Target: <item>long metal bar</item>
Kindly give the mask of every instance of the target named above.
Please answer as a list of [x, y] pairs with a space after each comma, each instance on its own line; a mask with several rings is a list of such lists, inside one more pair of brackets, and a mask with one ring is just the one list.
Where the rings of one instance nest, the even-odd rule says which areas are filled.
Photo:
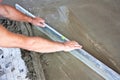
[[[80, 49], [76, 50], [70, 51], [70, 55], [71, 54], [77, 58], [93, 70], [101, 76], [106, 80], [120, 80], [120, 74], [117, 73], [106, 65], [94, 57], [84, 50], [83, 49]], [[35, 27], [39, 29], [38, 30], [42, 31], [44, 33], [53, 40], [55, 41], [66, 42], [64, 41], [69, 41], [69, 39], [64, 36], [57, 31], [51, 27], [49, 25], [45, 24], [46, 27], [42, 28], [38, 27]], [[19, 5], [17, 4], [15, 5], [16, 9], [17, 9], [25, 14], [34, 18], [37, 16], [35, 16]]]

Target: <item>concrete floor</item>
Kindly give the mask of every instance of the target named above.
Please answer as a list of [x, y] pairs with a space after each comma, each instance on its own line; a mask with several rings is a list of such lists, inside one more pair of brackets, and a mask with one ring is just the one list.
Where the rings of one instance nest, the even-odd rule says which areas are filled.
[[[120, 5], [119, 7], [120, 1], [118, 0], [69, 0], [28, 0], [30, 1], [22, 0], [17, 1], [15, 0], [4, 0], [3, 3], [14, 5], [15, 3], [19, 3], [20, 4], [31, 11], [33, 13], [38, 16], [40, 16], [47, 20], [45, 21], [48, 23], [61, 33], [63, 34], [70, 39], [78, 41], [79, 43], [83, 45], [83, 48], [94, 56], [101, 61], [106, 64], [117, 72], [120, 73], [120, 56], [119, 52], [120, 48], [120, 35], [119, 37], [120, 31], [120, 14]], [[43, 64], [43, 65], [45, 72], [46, 80], [81, 80], [79, 79], [86, 80], [103, 80], [103, 78], [102, 78], [89, 68], [81, 62], [74, 58], [74, 57], [67, 53], [60, 52], [60, 54], [46, 54], [42, 56], [42, 60], [48, 64]]]

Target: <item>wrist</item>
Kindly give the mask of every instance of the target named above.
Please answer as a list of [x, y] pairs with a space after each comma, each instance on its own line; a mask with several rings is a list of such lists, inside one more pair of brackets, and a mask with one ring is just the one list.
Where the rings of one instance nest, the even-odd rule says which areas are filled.
[[65, 44], [60, 42], [56, 42], [56, 47], [55, 47], [57, 51], [65, 51]]
[[31, 17], [29, 17], [28, 20], [29, 23], [33, 23], [33, 18]]
[[65, 43], [61, 43], [61, 51], [66, 51], [66, 47]]

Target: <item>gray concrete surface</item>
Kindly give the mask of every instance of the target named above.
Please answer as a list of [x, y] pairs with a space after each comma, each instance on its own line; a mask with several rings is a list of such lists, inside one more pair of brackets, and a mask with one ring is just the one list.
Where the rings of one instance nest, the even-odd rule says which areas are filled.
[[[106, 64], [117, 72], [120, 73], [120, 56], [119, 52], [120, 48], [120, 35], [119, 37], [120, 31], [120, 22], [119, 24], [120, 18], [120, 5], [119, 7], [120, 1], [118, 0], [69, 0], [28, 0], [30, 1], [22, 0], [17, 1], [15, 0], [4, 0], [3, 3], [14, 5], [15, 3], [19, 3], [20, 4], [24, 7], [28, 9], [33, 13], [38, 16], [40, 16], [47, 20], [45, 21], [48, 23], [61, 33], [65, 35], [67, 37], [72, 40], [75, 40], [82, 44], [84, 49], [86, 50], [98, 59], [105, 63]], [[72, 56], [66, 53], [61, 52], [61, 54], [46, 54], [42, 56], [42, 58], [43, 62], [48, 64], [43, 64], [43, 66], [47, 80], [81, 80], [79, 79], [86, 80], [103, 80], [102, 78], [89, 68], [81, 62], [76, 59]]]

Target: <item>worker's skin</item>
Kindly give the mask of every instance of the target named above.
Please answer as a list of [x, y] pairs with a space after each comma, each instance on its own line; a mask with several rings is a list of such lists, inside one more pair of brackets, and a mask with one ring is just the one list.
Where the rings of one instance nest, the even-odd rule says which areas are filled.
[[[51, 41], [40, 37], [30, 37], [19, 34], [16, 34], [9, 31], [2, 26], [4, 25], [0, 25], [0, 47], [13, 48], [21, 48], [26, 49], [32, 51], [44, 53], [46, 53], [60, 51], [70, 51], [76, 49], [80, 49], [83, 47], [76, 42], [77, 41], [73, 41], [63, 42], [65, 43]], [[20, 12], [13, 7], [12, 6], [0, 4], [0, 15], [4, 17], [8, 18], [12, 20], [21, 21], [32, 23], [34, 25], [38, 26], [45, 27], [44, 25], [45, 21], [43, 19], [36, 17], [37, 18], [32, 18]]]
[[3, 0], [0, 0], [0, 4], [2, 1]]

